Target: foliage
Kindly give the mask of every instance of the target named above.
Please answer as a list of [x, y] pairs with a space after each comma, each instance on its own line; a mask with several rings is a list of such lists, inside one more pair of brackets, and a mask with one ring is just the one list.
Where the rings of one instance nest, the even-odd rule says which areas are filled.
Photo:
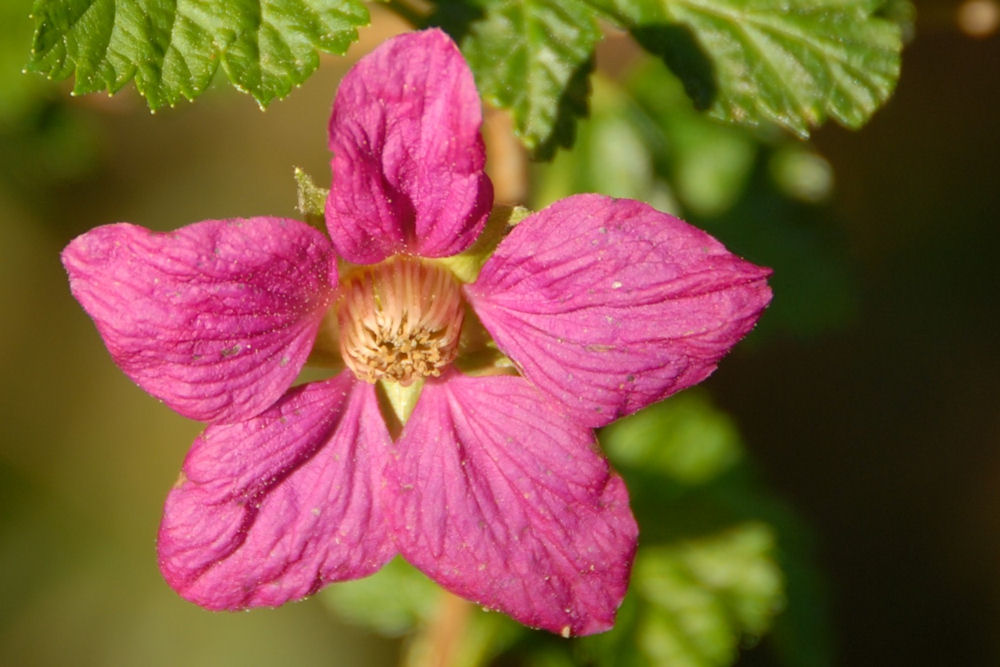
[[[899, 74], [900, 30], [896, 23], [877, 15], [878, 0], [790, 0], [777, 9], [765, 0], [441, 0], [428, 17], [404, 11], [414, 22], [441, 25], [456, 39], [473, 69], [485, 100], [512, 111], [519, 136], [538, 158], [550, 158], [557, 147], [573, 145], [575, 120], [586, 113], [595, 47], [601, 36], [597, 20], [611, 20], [628, 30], [642, 47], [663, 59], [679, 77], [698, 108], [719, 119], [754, 126], [775, 124], [803, 137], [830, 117], [849, 127], [860, 127], [891, 93]], [[317, 50], [341, 55], [357, 37], [357, 28], [368, 22], [368, 12], [360, 0], [244, 0], [222, 3], [199, 0], [37, 0], [33, 13], [36, 26], [29, 69], [57, 79], [75, 74], [74, 93], [116, 92], [133, 79], [152, 109], [201, 95], [220, 65], [234, 86], [252, 95], [262, 107], [290, 92], [318, 67]]]
[[698, 107], [721, 119], [751, 125], [774, 123], [805, 137], [829, 116], [849, 127], [859, 127], [889, 97], [899, 73], [900, 32], [896, 25], [873, 15], [881, 3], [877, 0], [795, 0], [777, 6], [768, 0], [591, 0], [626, 26], [644, 47], [663, 58], [681, 79]]
[[[701, 394], [689, 391], [606, 428], [600, 438], [610, 459], [626, 478], [642, 532], [630, 592], [624, 603], [615, 628], [606, 634], [573, 640], [568, 649], [565, 641], [542, 633], [522, 633], [514, 622], [498, 614], [473, 611], [458, 650], [462, 658], [456, 664], [486, 664], [493, 659], [514, 664], [555, 666], [579, 664], [621, 666], [660, 664], [675, 667], [711, 667], [732, 664], [741, 648], [752, 646], [774, 625], [776, 640], [766, 644], [778, 663], [792, 667], [812, 667], [831, 663], [829, 639], [824, 633], [825, 615], [806, 534], [795, 515], [765, 492], [749, 468], [739, 435], [733, 423]], [[320, 596], [336, 611], [354, 623], [389, 636], [401, 636], [429, 626], [440, 611], [435, 585], [398, 558], [374, 577], [329, 587]], [[410, 645], [410, 652], [422, 649], [419, 642]]]
[[356, 27], [368, 23], [368, 12], [360, 0], [241, 0], [223, 3], [206, 0], [37, 0], [33, 12], [36, 24], [30, 69], [59, 80], [75, 73], [74, 93], [116, 92], [133, 79], [152, 110], [185, 98], [192, 100], [204, 92], [220, 64], [234, 86], [252, 95], [262, 107], [304, 81], [318, 66], [317, 49], [341, 55], [357, 37]]
[[541, 156], [550, 156], [557, 145], [571, 147], [573, 140], [573, 120], [587, 111], [588, 77], [593, 67], [593, 49], [601, 37], [592, 10], [582, 0], [501, 0], [473, 0], [469, 2], [444, 1], [431, 21], [439, 24], [457, 39], [474, 73], [484, 99], [494, 105], [512, 110], [519, 133], [527, 146]]
[[[802, 140], [829, 119], [851, 128], [861, 127], [891, 94], [899, 75], [901, 42], [913, 9], [905, 0], [790, 0], [777, 5], [763, 0], [438, 0], [425, 14], [394, 5], [417, 25], [441, 25], [460, 45], [487, 103], [510, 110], [517, 134], [536, 158], [556, 160], [537, 170], [537, 206], [581, 190], [641, 199], [704, 226], [740, 253], [777, 269], [772, 284], [780, 296], [761, 327], [801, 335], [825, 331], [851, 317], [852, 280], [826, 220], [833, 177], [829, 164]], [[475, 611], [459, 644], [457, 663], [474, 665], [499, 660], [526, 665], [669, 665], [699, 667], [731, 664], [744, 648], [757, 646], [788, 667], [821, 667], [831, 662], [822, 586], [813, 564], [809, 535], [794, 513], [766, 492], [753, 474], [736, 427], [700, 393], [688, 392], [605, 429], [600, 441], [627, 482], [642, 532], [631, 588], [613, 632], [571, 642], [526, 631], [502, 615]], [[265, 107], [303, 82], [319, 65], [319, 52], [343, 54], [370, 18], [362, 0], [36, 0], [29, 70], [56, 80], [74, 76], [73, 93], [117, 92], [132, 80], [152, 110], [201, 96], [221, 69], [230, 82]], [[427, 628], [438, 613], [439, 588], [398, 559], [371, 578], [330, 587], [320, 597], [347, 620], [386, 636], [399, 637]], [[0, 113], [2, 135], [33, 143], [19, 152], [39, 160], [58, 149], [64, 165], [85, 164], [95, 150], [58, 109], [37, 108], [39, 81], [8, 76]], [[638, 47], [622, 82], [595, 73], [595, 52], [607, 21], [628, 32]], [[2, 60], [22, 54], [16, 2], [6, 5]], [[424, 649], [418, 641], [408, 646], [411, 658]]]

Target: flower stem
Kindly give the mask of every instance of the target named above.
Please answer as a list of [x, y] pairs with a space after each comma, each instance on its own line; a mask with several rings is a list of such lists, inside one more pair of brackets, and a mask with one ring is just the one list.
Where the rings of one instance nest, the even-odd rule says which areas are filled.
[[461, 643], [465, 635], [470, 613], [473, 608], [472, 603], [442, 589], [437, 612], [429, 625], [423, 629], [409, 652], [407, 663], [411, 667], [450, 667], [457, 664], [461, 653]]
[[509, 205], [524, 204], [529, 196], [528, 178], [529, 162], [527, 153], [520, 141], [515, 135], [513, 124], [509, 112], [487, 107], [483, 127], [483, 135], [487, 150], [487, 171], [493, 183], [495, 203]]

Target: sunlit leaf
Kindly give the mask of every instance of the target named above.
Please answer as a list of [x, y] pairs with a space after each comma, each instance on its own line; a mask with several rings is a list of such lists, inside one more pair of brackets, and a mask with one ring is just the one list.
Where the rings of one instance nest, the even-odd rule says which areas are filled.
[[683, 81], [686, 89], [698, 107], [721, 119], [751, 125], [774, 122], [804, 137], [830, 117], [851, 128], [860, 127], [890, 95], [899, 76], [901, 41], [899, 24], [874, 14], [882, 3], [877, 0], [790, 0], [777, 4], [768, 0], [587, 0], [623, 24], [646, 49], [662, 57]]
[[225, 3], [212, 0], [37, 0], [33, 12], [36, 27], [29, 69], [59, 80], [75, 74], [74, 93], [117, 92], [132, 79], [152, 110], [185, 98], [191, 100], [203, 93], [220, 65], [235, 87], [252, 95], [261, 106], [286, 95], [318, 67], [318, 50], [342, 55], [357, 36], [357, 27], [368, 23], [368, 12], [361, 0], [233, 0]]
[[591, 73], [593, 48], [602, 35], [596, 25], [594, 11], [581, 0], [448, 0], [442, 3], [430, 22], [442, 26], [457, 40], [475, 75], [480, 92], [485, 100], [497, 106], [512, 109], [516, 131], [526, 146], [540, 158], [550, 157], [558, 146], [568, 146], [573, 143], [575, 118], [586, 113], [588, 89], [587, 77]]

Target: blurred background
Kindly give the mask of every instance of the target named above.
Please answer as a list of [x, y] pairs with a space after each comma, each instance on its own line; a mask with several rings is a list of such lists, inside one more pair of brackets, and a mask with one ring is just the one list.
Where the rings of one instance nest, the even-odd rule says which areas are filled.
[[[917, 19], [896, 94], [862, 131], [823, 127], [807, 145], [769, 131], [750, 132], [709, 122], [693, 111], [661, 65], [644, 59], [613, 33], [599, 50], [591, 119], [579, 127], [576, 148], [532, 168], [527, 203], [539, 206], [577, 190], [644, 198], [707, 229], [751, 261], [775, 267], [775, 301], [759, 327], [697, 392], [601, 438], [630, 483], [646, 542], [659, 549], [705, 513], [686, 490], [681, 505], [646, 493], [639, 470], [657, 453], [691, 445], [694, 458], [665, 464], [680, 490], [697, 487], [737, 459], [749, 496], [730, 475], [722, 486], [731, 514], [774, 526], [773, 533], [739, 533], [742, 544], [773, 543], [786, 586], [760, 625], [751, 611], [712, 664], [777, 665], [1000, 665], [1000, 327], [998, 249], [1000, 245], [1000, 8], [986, 1], [970, 16], [967, 2], [917, 2]], [[70, 97], [69, 86], [20, 73], [30, 46], [29, 1], [9, 0], [0, 7], [0, 301], [0, 665], [264, 665], [395, 664], [406, 646], [405, 623], [379, 628], [379, 608], [353, 614], [366, 598], [328, 596], [277, 609], [237, 614], [209, 613], [181, 600], [163, 582], [156, 566], [155, 539], [162, 502], [199, 427], [149, 398], [113, 366], [92, 324], [70, 295], [58, 253], [72, 237], [100, 224], [124, 220], [163, 230], [204, 219], [258, 215], [296, 216], [292, 166], [301, 166], [324, 185], [329, 176], [325, 126], [338, 79], [355, 59], [406, 25], [379, 8], [347, 58], [327, 58], [308, 83], [262, 113], [250, 99], [220, 84], [197, 102], [151, 114], [131, 87], [116, 96]], [[518, 649], [525, 640], [506, 640], [501, 664], [572, 664], [592, 659], [558, 642], [537, 653]], [[694, 425], [690, 443], [672, 444], [677, 424]], [[622, 613], [656, 602], [648, 587]], [[771, 636], [755, 641], [781, 607]], [[766, 588], [772, 571], [764, 566], [755, 582]], [[656, 572], [663, 562], [648, 558], [641, 572]]]

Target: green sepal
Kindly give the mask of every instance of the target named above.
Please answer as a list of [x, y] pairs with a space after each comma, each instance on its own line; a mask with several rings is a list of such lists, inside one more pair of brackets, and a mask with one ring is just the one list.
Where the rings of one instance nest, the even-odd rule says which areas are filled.
[[421, 376], [407, 386], [395, 381], [379, 380], [376, 385], [376, 393], [378, 398], [380, 410], [393, 440], [397, 439], [401, 433], [403, 428], [414, 410], [424, 385], [424, 380]]
[[297, 188], [297, 198], [296, 209], [308, 224], [324, 232], [326, 231], [325, 214], [325, 207], [329, 192], [329, 189], [318, 187], [309, 175], [299, 167], [294, 167], [294, 176]]
[[499, 205], [494, 207], [481, 234], [475, 243], [464, 252], [448, 257], [428, 260], [450, 271], [462, 283], [471, 283], [476, 280], [483, 266], [512, 227], [530, 215], [533, 211], [524, 207]]

